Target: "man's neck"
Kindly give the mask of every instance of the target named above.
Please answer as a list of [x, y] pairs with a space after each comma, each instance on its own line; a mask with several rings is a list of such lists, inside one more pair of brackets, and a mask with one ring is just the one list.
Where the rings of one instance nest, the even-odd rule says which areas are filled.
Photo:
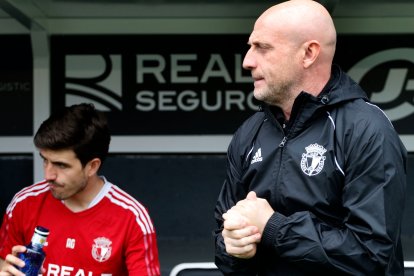
[[66, 207], [73, 212], [80, 212], [85, 210], [89, 208], [90, 204], [99, 193], [104, 185], [104, 181], [99, 176], [95, 175], [90, 178], [84, 190], [80, 191], [79, 193], [68, 199], [63, 201]]

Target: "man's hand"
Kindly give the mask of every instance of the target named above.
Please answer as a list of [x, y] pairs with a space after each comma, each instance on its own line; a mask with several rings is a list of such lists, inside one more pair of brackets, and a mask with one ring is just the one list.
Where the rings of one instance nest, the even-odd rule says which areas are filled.
[[224, 228], [222, 232], [227, 253], [233, 256], [240, 258], [252, 258], [256, 254], [257, 244], [260, 240], [261, 236], [256, 226], [248, 225], [246, 219], [237, 212], [231, 209], [223, 215], [224, 221]]
[[273, 214], [274, 210], [266, 200], [262, 198], [257, 198], [256, 193], [252, 191], [247, 195], [246, 199], [240, 201], [223, 215], [224, 222], [223, 226], [224, 228], [222, 232], [227, 253], [238, 258], [252, 258], [256, 253], [257, 247], [257, 243], [259, 243], [266, 224], [269, 219]]
[[245, 199], [240, 201], [235, 206], [230, 209], [235, 212], [236, 212], [240, 215], [245, 219], [247, 224], [255, 226], [259, 229], [259, 233], [263, 234], [265, 226], [270, 218], [273, 214], [275, 212], [266, 199], [260, 198], [257, 197], [255, 191], [250, 191]]
[[1, 261], [0, 276], [8, 276], [12, 275], [19, 276], [24, 276], [25, 274], [19, 271], [15, 266], [22, 267], [25, 265], [24, 261], [17, 257], [18, 254], [26, 251], [26, 247], [21, 245], [17, 245], [12, 248], [12, 254], [8, 254], [5, 259]]

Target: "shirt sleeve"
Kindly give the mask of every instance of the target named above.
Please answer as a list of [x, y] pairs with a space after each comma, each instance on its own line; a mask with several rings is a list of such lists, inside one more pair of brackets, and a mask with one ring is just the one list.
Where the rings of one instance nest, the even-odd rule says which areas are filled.
[[125, 253], [126, 263], [129, 275], [139, 275], [156, 276], [160, 275], [160, 268], [156, 235], [151, 219], [146, 209], [142, 207], [141, 212], [134, 222], [131, 223], [131, 227], [128, 234], [128, 238], [125, 245]]
[[1, 225], [0, 234], [0, 257], [4, 260], [7, 255], [11, 253], [12, 247], [16, 245], [24, 245], [27, 243], [24, 239], [24, 234], [17, 232], [22, 228], [18, 226], [16, 218], [20, 216], [14, 216], [11, 214], [16, 214], [18, 211], [17, 207], [13, 209], [13, 213], [9, 210], [10, 204], [7, 210], [3, 217], [3, 220]]

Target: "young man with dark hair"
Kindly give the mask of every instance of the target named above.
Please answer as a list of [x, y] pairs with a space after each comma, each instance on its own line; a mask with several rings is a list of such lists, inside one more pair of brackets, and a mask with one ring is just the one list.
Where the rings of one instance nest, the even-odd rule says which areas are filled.
[[44, 248], [46, 255], [43, 270], [47, 275], [160, 275], [156, 234], [150, 217], [147, 210], [142, 204], [98, 173], [107, 155], [110, 142], [110, 134], [105, 117], [90, 104], [79, 104], [66, 108], [61, 112], [52, 115], [42, 123], [34, 138], [34, 143], [43, 160], [44, 180], [23, 189], [16, 194], [7, 208], [0, 231], [0, 256], [1, 264], [0, 275], [24, 275], [15, 268], [25, 265], [16, 255], [26, 250], [25, 245], [29, 244], [35, 227], [39, 225], [49, 229], [50, 233]]

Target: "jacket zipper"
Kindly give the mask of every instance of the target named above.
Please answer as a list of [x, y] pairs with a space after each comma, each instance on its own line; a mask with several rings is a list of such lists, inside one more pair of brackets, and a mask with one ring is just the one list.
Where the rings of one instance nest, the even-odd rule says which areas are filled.
[[287, 140], [287, 138], [285, 135], [279, 145], [279, 147], [284, 147]]
[[[282, 194], [280, 191], [280, 185], [279, 185], [281, 173], [283, 155], [284, 147], [287, 141], [287, 137], [285, 135], [282, 140], [279, 144], [278, 147], [279, 145], [280, 150], [279, 165], [277, 169], [277, 172], [275, 180], [275, 188], [278, 192], [275, 194], [280, 195]], [[276, 199], [276, 205], [274, 206], [278, 206], [280, 203], [281, 205], [282, 197], [280, 196], [276, 196], [275, 201]]]

